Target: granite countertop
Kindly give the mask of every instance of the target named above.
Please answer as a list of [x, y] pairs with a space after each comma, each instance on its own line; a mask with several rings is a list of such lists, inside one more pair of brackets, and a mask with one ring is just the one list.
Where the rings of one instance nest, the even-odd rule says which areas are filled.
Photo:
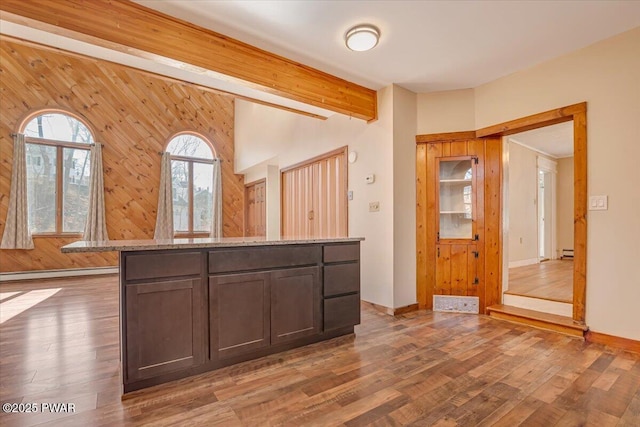
[[203, 248], [224, 247], [257, 246], [286, 245], [297, 244], [328, 243], [353, 242], [365, 240], [361, 237], [343, 237], [314, 239], [284, 238], [269, 239], [257, 237], [240, 237], [236, 238], [182, 238], [159, 240], [114, 240], [94, 242], [84, 241], [79, 241], [66, 245], [61, 248], [61, 252], [70, 253], [125, 251]]

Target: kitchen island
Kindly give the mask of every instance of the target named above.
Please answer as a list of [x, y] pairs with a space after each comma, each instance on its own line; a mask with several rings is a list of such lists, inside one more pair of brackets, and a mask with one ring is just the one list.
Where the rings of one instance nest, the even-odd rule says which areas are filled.
[[120, 332], [123, 385], [125, 393], [316, 342], [353, 333], [355, 325], [360, 323], [360, 244], [361, 238], [336, 238], [315, 240], [242, 238], [188, 239], [76, 242], [61, 248], [64, 253], [120, 251]]

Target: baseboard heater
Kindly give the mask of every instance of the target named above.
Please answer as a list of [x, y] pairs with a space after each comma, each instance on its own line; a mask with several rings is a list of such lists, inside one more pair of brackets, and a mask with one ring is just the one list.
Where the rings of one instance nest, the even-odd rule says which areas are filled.
[[434, 295], [433, 300], [433, 311], [442, 312], [470, 313], [477, 314], [479, 313], [479, 297], [467, 296]]
[[574, 257], [574, 250], [572, 249], [562, 249], [562, 252], [561, 259], [573, 259]]

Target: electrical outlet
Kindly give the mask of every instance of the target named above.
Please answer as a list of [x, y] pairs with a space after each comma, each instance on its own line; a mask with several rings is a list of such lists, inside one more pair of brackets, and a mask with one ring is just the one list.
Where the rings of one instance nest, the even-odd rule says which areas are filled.
[[376, 201], [377, 202], [370, 202], [369, 205], [369, 212], [378, 212], [380, 209], [380, 203]]

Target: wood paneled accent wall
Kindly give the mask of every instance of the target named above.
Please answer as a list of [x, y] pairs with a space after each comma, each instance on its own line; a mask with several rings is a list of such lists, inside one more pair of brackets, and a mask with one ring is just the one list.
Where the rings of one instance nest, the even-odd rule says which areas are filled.
[[[111, 239], [145, 239], [153, 237], [156, 215], [160, 171], [159, 152], [164, 150], [168, 137], [180, 131], [195, 130], [207, 136], [215, 146], [218, 156], [222, 158], [223, 192], [223, 232], [225, 236], [243, 236], [244, 196], [243, 176], [234, 174], [233, 160], [234, 102], [232, 96], [220, 95], [199, 89], [194, 86], [161, 78], [128, 67], [36, 45], [7, 37], [0, 37], [0, 197], [0, 235], [3, 231], [7, 214], [13, 146], [10, 134], [15, 131], [24, 117], [31, 112], [45, 108], [59, 108], [75, 112], [85, 118], [95, 132], [95, 139], [104, 144], [103, 153], [107, 227]], [[0, 255], [0, 272], [107, 266], [117, 265], [117, 254], [61, 254], [58, 248], [80, 237], [35, 237], [35, 250], [1, 250]]]

